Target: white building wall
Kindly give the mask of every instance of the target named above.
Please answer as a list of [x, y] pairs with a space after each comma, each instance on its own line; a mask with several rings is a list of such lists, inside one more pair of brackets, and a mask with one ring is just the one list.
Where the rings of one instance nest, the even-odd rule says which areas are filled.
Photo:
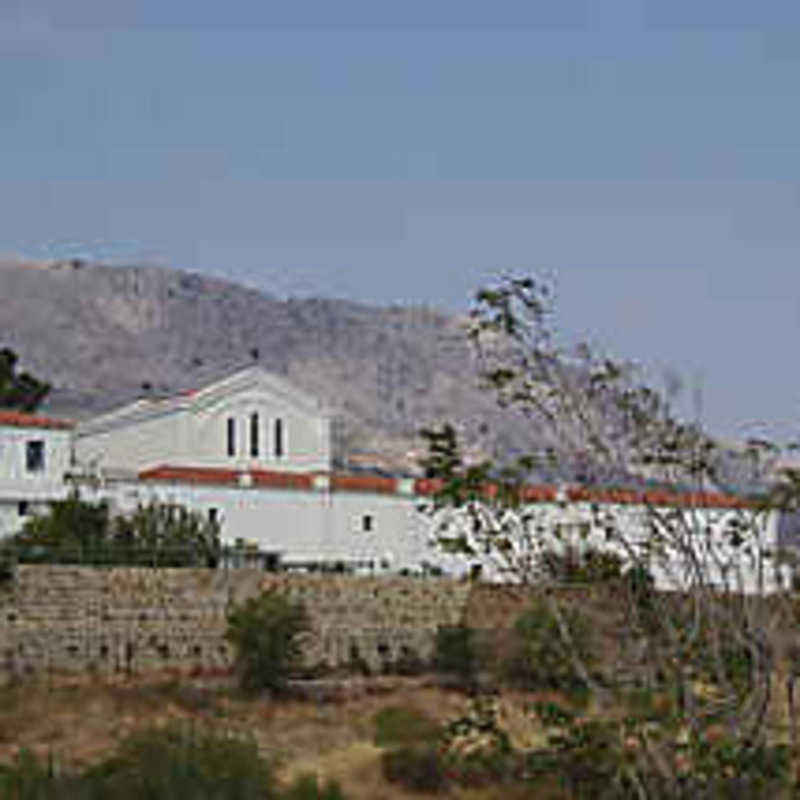
[[0, 501], [0, 540], [17, 532], [26, 519], [19, 514], [19, 501], [9, 498], [7, 498]]
[[[0, 490], [34, 496], [48, 493], [59, 490], [63, 485], [63, 477], [70, 469], [70, 430], [29, 427], [0, 426]], [[26, 468], [26, 447], [29, 442], [42, 442], [44, 449], [44, 464], [41, 470], [31, 471]]]
[[[12, 535], [21, 529], [28, 515], [45, 508], [48, 501], [66, 497], [68, 490], [64, 477], [70, 471], [71, 453], [71, 434], [70, 430], [33, 427], [0, 426], [0, 538]], [[27, 467], [26, 458], [27, 445], [32, 442], [41, 442], [43, 446], [43, 469], [30, 471]]]
[[[101, 470], [137, 472], [160, 465], [244, 469], [263, 469], [296, 472], [327, 471], [331, 465], [330, 424], [327, 416], [302, 413], [288, 404], [259, 391], [247, 391], [206, 405], [174, 407], [157, 414], [134, 415], [128, 420], [97, 420], [79, 428], [76, 437], [76, 458], [82, 466], [98, 465]], [[258, 455], [252, 455], [251, 416], [258, 414]], [[231, 456], [228, 452], [228, 420], [233, 420], [235, 453]], [[276, 420], [281, 420], [282, 453], [276, 453]]]
[[[169, 460], [165, 463], [180, 465], [232, 467], [239, 469], [271, 469], [295, 472], [326, 471], [330, 469], [330, 421], [322, 415], [311, 415], [300, 412], [289, 404], [253, 390], [219, 402], [209, 407], [192, 411], [187, 420], [187, 445], [181, 452], [182, 461]], [[229, 418], [235, 421], [236, 455], [230, 458], [227, 453], [227, 427]], [[251, 416], [258, 414], [258, 456], [251, 455]], [[276, 420], [281, 420], [282, 440], [282, 454], [276, 454]]]
[[[682, 509], [680, 515], [686, 526], [683, 534], [691, 544], [692, 554], [696, 560], [693, 568], [685, 546], [666, 546], [661, 553], [653, 553], [648, 545], [653, 539], [650, 529], [651, 511], [641, 504], [601, 504], [599, 517], [593, 513], [591, 504], [580, 502], [562, 504], [549, 502], [532, 505], [524, 510], [532, 516], [532, 527], [541, 526], [542, 532], [535, 537], [534, 555], [548, 549], [562, 554], [569, 548], [580, 552], [591, 548], [616, 553], [627, 566], [636, 560], [647, 565], [659, 590], [679, 591], [697, 583], [698, 569], [708, 585], [749, 593], [772, 592], [789, 586], [791, 577], [788, 569], [776, 561], [778, 513], [753, 517], [753, 512], [745, 511], [744, 516], [751, 526], [744, 542], [738, 547], [730, 546], [729, 523], [744, 513], [735, 509], [715, 508]], [[443, 555], [436, 561], [452, 574], [463, 575], [468, 571], [470, 562], [481, 566], [483, 576], [490, 580], [514, 579], [513, 572], [504, 571], [505, 560], [489, 555], [468, 558]], [[466, 513], [447, 510], [427, 522], [431, 536], [443, 521], [449, 521], [446, 537], [454, 537], [463, 534], [467, 541], [477, 545], [470, 531], [470, 522]], [[607, 529], [611, 525], [622, 532], [622, 537], [608, 538]], [[667, 508], [655, 508], [652, 513], [667, 515], [672, 511]]]
[[249, 488], [142, 482], [119, 482], [93, 493], [85, 493], [87, 499], [109, 499], [116, 511], [127, 512], [151, 500], [184, 505], [207, 516], [215, 508], [224, 544], [234, 544], [238, 539], [256, 545], [263, 550], [279, 553], [285, 563], [361, 563], [374, 562], [376, 569], [418, 568], [423, 560], [435, 561], [436, 553], [427, 549], [427, 529], [416, 510], [416, 500], [411, 497], [354, 492], [330, 492], [326, 490], [304, 490]]
[[75, 452], [76, 460], [82, 469], [96, 468], [100, 470], [122, 470], [134, 472], [166, 462], [170, 458], [180, 457], [185, 448], [185, 410], [175, 410], [170, 413], [134, 421], [128, 425], [117, 427], [91, 426], [91, 433], [84, 432], [79, 426], [75, 436]]
[[[471, 560], [445, 554], [430, 544], [441, 516], [432, 518], [418, 508], [426, 499], [413, 495], [413, 481], [396, 481], [396, 493], [360, 491], [370, 483], [340, 482], [330, 491], [331, 449], [329, 417], [310, 400], [279, 379], [251, 368], [192, 395], [163, 401], [143, 401], [80, 426], [75, 435], [74, 448], [80, 468], [99, 467], [99, 475], [129, 474], [128, 482], [109, 483], [94, 496], [110, 499], [121, 510], [126, 511], [151, 499], [181, 504], [207, 515], [214, 508], [227, 544], [241, 539], [281, 555], [284, 562], [372, 562], [389, 570], [418, 569], [424, 564], [441, 567], [453, 575], [468, 572]], [[0, 536], [17, 531], [26, 520], [22, 513], [45, 507], [48, 500], [66, 496], [68, 489], [64, 476], [70, 468], [70, 430], [0, 426]], [[739, 512], [726, 509], [700, 509], [694, 521], [700, 553], [710, 580], [751, 591], [778, 586], [771, 562], [755, 556], [738, 575], [731, 575], [735, 564], [742, 564], [742, 555], [724, 544], [726, 524]], [[626, 561], [631, 554], [619, 543], [607, 538], [604, 524], [588, 502], [559, 503], [549, 502], [530, 506], [544, 533], [535, 548], [594, 547], [615, 551]], [[137, 481], [136, 473], [159, 466], [226, 469], [230, 476], [252, 470], [320, 474], [314, 490]], [[635, 548], [650, 541], [649, 516], [644, 506], [600, 504], [599, 509], [625, 530], [627, 542]], [[678, 551], [668, 551], [649, 560], [658, 588], [673, 589], [685, 586], [687, 565]], [[35, 472], [25, 469], [25, 448], [28, 441], [44, 441], [45, 469]], [[765, 520], [758, 547], [774, 550], [777, 542], [776, 516]], [[490, 559], [481, 558], [487, 578], [501, 577]], [[235, 453], [228, 453], [228, 420], [235, 425]], [[276, 452], [275, 420], [282, 420], [282, 453]], [[252, 415], [258, 415], [257, 453], [252, 453]], [[469, 525], [457, 513], [452, 515], [469, 538]], [[557, 525], [564, 538], [553, 536]]]
[[353, 553], [357, 560], [373, 560], [384, 568], [394, 571], [401, 569], [419, 569], [424, 562], [436, 563], [438, 554], [428, 546], [429, 520], [421, 516], [417, 510], [418, 499], [410, 496], [341, 491], [331, 494], [332, 529], [335, 537], [334, 549], [339, 553]]
[[122, 512], [132, 511], [138, 503], [146, 504], [152, 500], [183, 505], [206, 516], [214, 509], [220, 523], [223, 541], [231, 545], [238, 539], [258, 544], [262, 548], [273, 552], [292, 553], [309, 559], [316, 558], [313, 554], [325, 548], [324, 533], [326, 516], [322, 497], [316, 493], [291, 490], [257, 490], [234, 487], [160, 483], [120, 483], [99, 491], [97, 495], [111, 499], [114, 508]]
[[[425, 566], [438, 566], [451, 575], [464, 576], [475, 562], [482, 564], [484, 577], [491, 580], [510, 578], [496, 569], [497, 563], [489, 558], [468, 558], [446, 554], [431, 544], [442, 516], [432, 517], [419, 508], [424, 499], [412, 494], [318, 489], [287, 489], [141, 481], [114, 482], [93, 492], [84, 488], [83, 495], [88, 500], [109, 499], [114, 510], [124, 513], [152, 500], [180, 504], [208, 516], [212, 509], [221, 525], [223, 542], [230, 545], [241, 539], [265, 551], [280, 554], [283, 563], [320, 563], [373, 564], [377, 571], [417, 570]], [[546, 503], [530, 505], [536, 524], [543, 528], [536, 541], [538, 550], [594, 547], [618, 553], [629, 564], [632, 551], [644, 546], [650, 537], [649, 513], [643, 506], [603, 504], [599, 520], [588, 503]], [[730, 520], [741, 512], [728, 509], [700, 509], [683, 513], [698, 540], [695, 550], [711, 583], [734, 590], [771, 592], [788, 584], [788, 575], [776, 571], [773, 559], [760, 557], [763, 551], [774, 552], [777, 539], [777, 514], [764, 517], [758, 538], [752, 542], [752, 558], [744, 550], [727, 547], [724, 533]], [[670, 549], [649, 559], [649, 568], [659, 589], [676, 591], [686, 587], [686, 566], [679, 551]], [[16, 505], [0, 503], [0, 526], [22, 525], [15, 516]], [[608, 538], [603, 514], [623, 529], [627, 546]], [[450, 535], [470, 532], [464, 517], [451, 513]]]

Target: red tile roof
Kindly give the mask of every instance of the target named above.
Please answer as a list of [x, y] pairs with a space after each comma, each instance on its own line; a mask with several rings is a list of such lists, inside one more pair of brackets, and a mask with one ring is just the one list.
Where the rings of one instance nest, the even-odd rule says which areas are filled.
[[522, 499], [533, 502], [555, 502], [557, 499], [557, 489], [553, 486], [532, 485], [523, 487], [522, 492]]
[[392, 494], [396, 492], [397, 488], [397, 479], [389, 477], [370, 475], [360, 475], [339, 473], [331, 475], [331, 489], [335, 491], [356, 491], [372, 493], [385, 493]]
[[69, 421], [57, 419], [45, 416], [12, 410], [6, 410], [0, 409], [0, 427], [5, 426], [14, 427], [67, 430], [73, 428], [73, 423]]
[[251, 486], [266, 488], [312, 489], [313, 485], [313, 475], [308, 473], [295, 473], [261, 470], [240, 471], [235, 469], [219, 468], [171, 466], [164, 465], [139, 472], [140, 480], [151, 480], [210, 485], [239, 485], [240, 475], [250, 475]]
[[[546, 485], [527, 485], [520, 488], [521, 499], [531, 502], [555, 502], [557, 498], [557, 487]], [[430, 495], [442, 490], [444, 484], [441, 479], [422, 478], [415, 481], [414, 486], [414, 493], [420, 495]], [[487, 484], [482, 491], [488, 497], [495, 497], [499, 488], [493, 484]]]
[[[298, 473], [256, 469], [243, 471], [221, 468], [168, 466], [164, 465], [139, 472], [139, 479], [210, 485], [239, 486], [241, 475], [249, 475], [249, 487], [262, 488], [313, 490], [316, 473]], [[730, 495], [708, 492], [673, 492], [664, 490], [599, 489], [574, 485], [566, 489], [567, 501], [605, 504], [721, 508], [741, 508], [749, 505], [746, 500]], [[399, 493], [398, 479], [383, 476], [336, 473], [330, 475], [329, 490], [387, 494]], [[552, 485], [528, 485], [521, 488], [521, 500], [531, 502], [556, 502], [559, 496], [557, 487]], [[420, 496], [431, 495], [442, 489], [444, 485], [440, 479], [425, 479], [414, 480], [414, 494]], [[499, 488], [495, 485], [487, 484], [483, 493], [487, 497], [495, 497]]]
[[436, 493], [444, 488], [444, 481], [440, 479], [430, 478], [415, 479], [414, 486], [414, 493], [420, 495], [430, 495]]
[[217, 485], [236, 484], [238, 472], [230, 469], [160, 466], [139, 472], [139, 479], [144, 480], [153, 480]]
[[309, 490], [313, 488], [313, 474], [307, 473], [296, 473], [261, 470], [253, 470], [249, 473], [252, 477], [252, 485], [257, 487], [272, 488], [304, 489]]
[[742, 498], [717, 492], [673, 491], [657, 489], [651, 489], [642, 491], [625, 489], [596, 489], [578, 486], [567, 489], [567, 499], [572, 502], [643, 505], [669, 507], [726, 508], [742, 508], [748, 506], [748, 501]]
[[[140, 480], [154, 480], [216, 485], [239, 485], [240, 474], [249, 475], [251, 487], [274, 488], [313, 490], [315, 473], [299, 473], [258, 469], [238, 471], [233, 469], [217, 468], [170, 466], [164, 465], [140, 472], [139, 476]], [[372, 493], [394, 493], [397, 488], [397, 479], [370, 475], [357, 475], [338, 473], [330, 476], [330, 488], [334, 491], [358, 491]]]

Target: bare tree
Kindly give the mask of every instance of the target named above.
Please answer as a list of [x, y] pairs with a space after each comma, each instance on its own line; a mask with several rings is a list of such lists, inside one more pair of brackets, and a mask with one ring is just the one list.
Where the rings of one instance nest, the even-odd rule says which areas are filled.
[[[495, 393], [500, 406], [522, 413], [549, 444], [541, 450], [468, 467], [463, 464], [453, 427], [424, 431], [429, 443], [426, 474], [440, 481], [429, 506], [439, 546], [481, 565], [485, 574], [515, 583], [553, 589], [542, 593], [577, 674], [590, 689], [616, 754], [614, 773], [621, 797], [718, 797], [720, 791], [748, 791], [774, 767], [775, 752], [767, 731], [778, 658], [768, 633], [786, 578], [777, 536], [777, 514], [796, 503], [800, 479], [789, 474], [777, 485], [774, 480], [778, 448], [762, 440], [747, 443], [748, 486], [731, 486], [731, 458], [696, 420], [687, 422], [676, 416], [668, 395], [649, 386], [636, 366], [599, 355], [586, 345], [562, 346], [553, 324], [553, 296], [549, 286], [532, 278], [511, 276], [477, 294], [469, 332], [485, 387]], [[570, 595], [559, 590], [560, 576], [547, 568], [546, 554], [590, 547], [614, 552], [625, 566], [618, 598], [617, 644], [627, 670], [597, 669], [574, 644], [567, 607]], [[530, 486], [539, 474], [559, 475], [571, 485], [554, 498]], [[644, 690], [650, 699], [643, 709], [632, 702]]]

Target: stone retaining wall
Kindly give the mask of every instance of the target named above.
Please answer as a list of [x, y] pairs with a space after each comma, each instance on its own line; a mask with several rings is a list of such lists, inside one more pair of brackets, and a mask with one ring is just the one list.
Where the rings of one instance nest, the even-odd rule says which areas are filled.
[[[406, 658], [431, 659], [437, 627], [463, 622], [478, 630], [487, 649], [502, 660], [509, 629], [531, 600], [530, 588], [461, 582], [443, 578], [363, 577], [269, 573], [253, 569], [114, 568], [21, 565], [12, 580], [0, 583], [0, 685], [13, 679], [71, 675], [80, 680], [94, 676], [105, 681], [187, 675], [229, 681], [234, 653], [225, 637], [228, 613], [248, 598], [273, 587], [304, 603], [312, 624], [304, 639], [304, 662], [314, 672], [352, 666], [358, 660], [375, 673]], [[565, 598], [588, 617], [606, 662], [616, 670], [625, 671], [629, 637], [620, 622], [621, 604], [612, 587], [564, 587]], [[796, 625], [800, 612], [794, 600], [787, 605], [772, 599], [766, 624], [777, 660], [798, 663]]]
[[304, 602], [313, 626], [304, 643], [305, 662], [310, 667], [338, 668], [359, 658], [375, 671], [404, 657], [430, 658], [438, 625], [454, 624], [462, 620], [470, 590], [469, 584], [447, 580], [391, 577], [301, 576], [242, 569], [220, 570], [190, 569], [111, 568], [20, 565], [14, 580], [0, 587], [0, 681], [45, 674], [84, 673], [108, 679], [161, 673], [192, 674], [224, 674], [232, 666], [233, 650], [224, 637], [229, 610], [267, 588], [277, 588]]

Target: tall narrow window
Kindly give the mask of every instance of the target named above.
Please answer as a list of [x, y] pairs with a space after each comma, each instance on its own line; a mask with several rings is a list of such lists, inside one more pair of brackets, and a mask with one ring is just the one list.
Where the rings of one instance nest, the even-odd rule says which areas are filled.
[[236, 440], [235, 419], [231, 418], [228, 418], [227, 423], [227, 454], [231, 457], [235, 456], [236, 452]]
[[250, 453], [251, 457], [258, 457], [259, 453], [259, 417], [258, 413], [252, 413], [250, 417]]
[[279, 458], [283, 457], [284, 453], [283, 428], [283, 420], [279, 418], [275, 420], [274, 427], [274, 454], [275, 458]]

